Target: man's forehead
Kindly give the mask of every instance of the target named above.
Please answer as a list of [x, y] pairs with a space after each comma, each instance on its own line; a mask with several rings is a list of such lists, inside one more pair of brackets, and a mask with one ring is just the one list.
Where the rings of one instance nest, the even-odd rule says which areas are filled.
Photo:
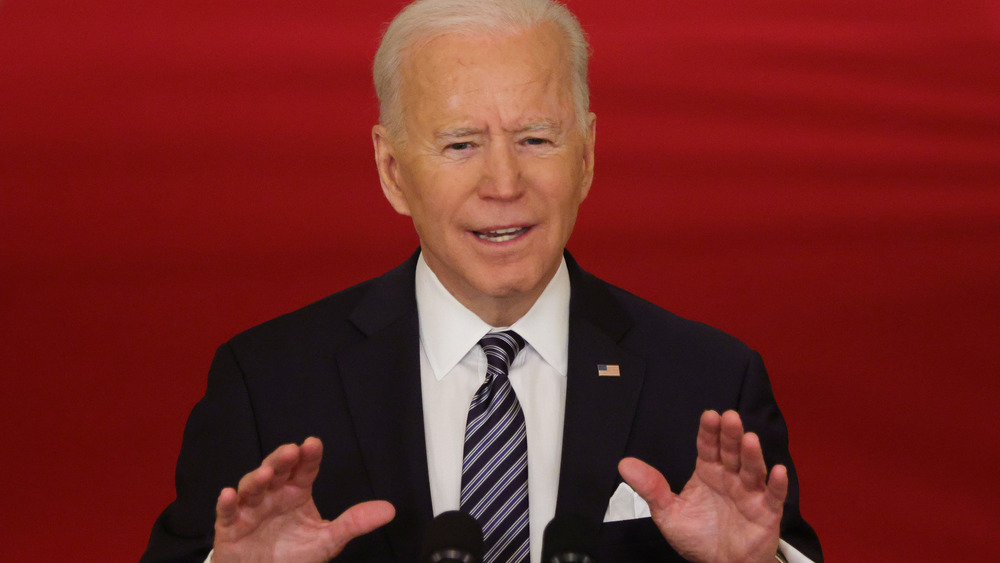
[[447, 34], [439, 36], [408, 53], [401, 90], [406, 128], [416, 127], [434, 138], [448, 138], [486, 134], [494, 135], [541, 131], [558, 134], [575, 122], [571, 69], [564, 49], [554, 48], [553, 41], [562, 42], [558, 29], [551, 26], [538, 26], [513, 33], [493, 35], [490, 43], [476, 42], [474, 37], [461, 34]]

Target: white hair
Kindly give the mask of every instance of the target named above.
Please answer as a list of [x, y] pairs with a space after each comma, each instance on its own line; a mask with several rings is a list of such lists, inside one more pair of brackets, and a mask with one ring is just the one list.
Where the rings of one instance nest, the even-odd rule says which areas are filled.
[[389, 25], [384, 34], [374, 59], [373, 76], [376, 93], [380, 103], [380, 121], [392, 137], [402, 140], [404, 131], [404, 114], [401, 98], [401, 68], [406, 51], [445, 33], [510, 33], [528, 29], [547, 22], [555, 24], [565, 38], [570, 60], [574, 107], [578, 126], [585, 130], [589, 111], [589, 91], [587, 83], [589, 48], [585, 35], [575, 16], [562, 4], [553, 0], [417, 0], [404, 8]]

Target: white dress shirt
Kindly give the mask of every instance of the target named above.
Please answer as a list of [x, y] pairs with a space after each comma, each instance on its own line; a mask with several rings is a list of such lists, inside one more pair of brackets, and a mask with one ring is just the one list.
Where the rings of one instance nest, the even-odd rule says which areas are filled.
[[485, 379], [487, 364], [485, 354], [478, 345], [479, 339], [490, 331], [508, 329], [516, 331], [527, 344], [512, 362], [508, 377], [525, 416], [529, 460], [528, 483], [531, 562], [540, 562], [544, 528], [555, 514], [560, 464], [567, 374], [570, 283], [565, 261], [527, 314], [509, 327], [492, 327], [462, 305], [448, 292], [426, 264], [421, 254], [416, 269], [416, 294], [420, 331], [421, 384], [431, 497], [434, 515], [459, 508], [465, 431], [469, 407], [473, 397]]

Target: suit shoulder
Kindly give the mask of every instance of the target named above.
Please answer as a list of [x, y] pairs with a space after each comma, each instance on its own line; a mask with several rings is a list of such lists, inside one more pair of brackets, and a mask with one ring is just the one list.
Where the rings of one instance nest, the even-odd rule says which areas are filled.
[[397, 318], [416, 308], [414, 285], [414, 274], [418, 253], [414, 253], [407, 261], [383, 274], [340, 291], [301, 308], [256, 326], [235, 336], [228, 343], [233, 346], [239, 346], [298, 342], [313, 343], [320, 339], [324, 348], [334, 350], [345, 342], [355, 342], [367, 330], [373, 330], [392, 322]]
[[233, 337], [227, 344], [238, 354], [245, 353], [259, 357], [263, 354], [286, 356], [290, 354], [333, 353], [362, 339], [364, 335], [395, 322], [416, 310], [414, 283], [414, 272], [418, 254], [414, 253], [407, 261], [386, 273], [333, 294], [301, 308], [258, 325]]
[[739, 339], [719, 329], [704, 323], [682, 317], [628, 291], [602, 281], [610, 296], [630, 317], [633, 323], [624, 339], [636, 347], [646, 350], [676, 351], [682, 350], [690, 354], [724, 356], [743, 359], [754, 353], [752, 349]]
[[241, 332], [231, 338], [227, 344], [237, 350], [272, 348], [279, 345], [290, 346], [297, 342], [304, 344], [321, 337], [328, 342], [337, 342], [357, 332], [348, 320], [352, 312], [370, 289], [375, 280], [368, 280], [325, 297], [307, 305], [264, 322]]

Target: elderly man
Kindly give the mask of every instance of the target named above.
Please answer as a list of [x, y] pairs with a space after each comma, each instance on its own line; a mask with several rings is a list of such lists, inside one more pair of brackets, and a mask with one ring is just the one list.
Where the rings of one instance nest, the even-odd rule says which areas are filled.
[[759, 356], [734, 339], [698, 323], [686, 321], [586, 274], [564, 250], [594, 174], [595, 115], [588, 112], [586, 41], [573, 15], [550, 0], [419, 0], [402, 11], [389, 26], [375, 60], [375, 81], [382, 112], [372, 137], [382, 189], [395, 211], [411, 217], [421, 242], [418, 254], [391, 272], [245, 332], [218, 349], [206, 393], [189, 418], [178, 466], [178, 498], [156, 522], [146, 560], [204, 560], [210, 548], [212, 561], [415, 561], [424, 529], [434, 514], [459, 508], [473, 515], [484, 529], [487, 561], [540, 561], [543, 526], [557, 514], [576, 514], [598, 529], [596, 554], [602, 561], [727, 561], [822, 560], [816, 536], [798, 513], [796, 481], [784, 427]]

